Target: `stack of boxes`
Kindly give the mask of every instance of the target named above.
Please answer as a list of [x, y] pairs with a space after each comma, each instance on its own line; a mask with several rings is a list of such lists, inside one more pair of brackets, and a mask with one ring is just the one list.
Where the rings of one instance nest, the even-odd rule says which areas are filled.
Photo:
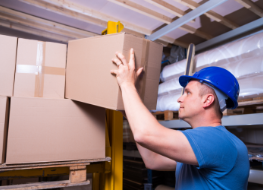
[[136, 67], [144, 67], [145, 71], [138, 81], [137, 89], [143, 101], [149, 109], [155, 109], [156, 104], [162, 51], [162, 45], [124, 33], [94, 37], [70, 41], [68, 47], [64, 44], [37, 41], [5, 36], [0, 35], [0, 143], [1, 163], [13, 164], [47, 162], [105, 158], [105, 109], [124, 110], [120, 89], [115, 78], [109, 71], [118, 67], [110, 61], [115, 57], [115, 52], [120, 51], [129, 59], [129, 49], [134, 47], [136, 58]]

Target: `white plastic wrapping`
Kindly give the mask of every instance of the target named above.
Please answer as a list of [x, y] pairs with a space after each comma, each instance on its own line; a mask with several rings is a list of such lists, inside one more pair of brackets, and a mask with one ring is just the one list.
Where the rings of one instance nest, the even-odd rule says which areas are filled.
[[[240, 92], [239, 99], [243, 99], [257, 97], [255, 96], [263, 95], [263, 74], [259, 75], [257, 75], [245, 78], [238, 80], [240, 87]], [[157, 103], [158, 105], [158, 102]]]
[[263, 72], [263, 53], [262, 55], [249, 58], [245, 58], [241, 60], [235, 61], [221, 66], [231, 72], [237, 79], [248, 76], [249, 75], [255, 75], [260, 73]]
[[[263, 53], [263, 32], [238, 40], [208, 51], [202, 53], [195, 56], [195, 60], [196, 68], [209, 66], [214, 65], [220, 66], [227, 64], [231, 64], [234, 62], [240, 61], [244, 59], [261, 56]], [[166, 66], [163, 70], [161, 74], [161, 81], [165, 81], [175, 77], [179, 74], [184, 73], [186, 65], [186, 60], [182, 60], [182, 61]]]
[[[262, 73], [263, 73], [263, 54], [261, 55], [256, 57], [248, 58], [231, 62], [232, 63], [227, 63], [223, 65], [221, 65], [221, 67], [226, 69], [229, 71], [238, 79], [249, 77]], [[168, 80], [163, 83], [159, 85], [158, 95], [166, 94], [177, 90], [181, 87], [179, 83], [179, 75], [178, 77]], [[200, 71], [201, 68], [196, 69]]]
[[158, 95], [157, 104], [156, 111], [166, 111], [164, 110], [178, 111], [180, 107], [180, 105], [177, 101], [178, 99], [181, 95], [181, 91], [177, 91], [177, 92], [166, 94], [159, 96]]
[[[212, 50], [200, 54], [195, 57], [196, 71], [200, 70], [205, 67], [210, 66], [216, 66], [224, 68], [231, 72], [238, 80], [240, 87], [240, 92], [239, 99], [252, 98], [263, 94], [263, 32], [258, 34], [224, 45]], [[161, 80], [166, 82], [159, 85], [157, 105], [156, 111], [163, 111], [168, 110], [175, 111], [179, 110], [179, 104], [177, 101], [181, 94], [181, 87], [179, 83], [179, 77], [184, 73], [186, 64], [186, 60], [182, 60], [182, 61], [166, 66], [163, 70], [161, 74]]]
[[[243, 78], [238, 79], [238, 80], [240, 87], [240, 92], [239, 99], [244, 99], [251, 98], [263, 95], [263, 74], [259, 74], [259, 75], [250, 76]], [[157, 104], [156, 111], [164, 111], [169, 110], [174, 111], [178, 111], [180, 107], [180, 105], [177, 101], [178, 99], [181, 95], [182, 87], [177, 90], [172, 92], [166, 92], [166, 94], [159, 95], [157, 100]]]
[[161, 82], [162, 80], [163, 82], [176, 77], [176, 75], [181, 74], [179, 73], [184, 73], [186, 66], [186, 59], [183, 60], [178, 62], [165, 66], [163, 70], [160, 75]]
[[169, 93], [176, 91], [177, 91], [177, 90], [182, 88], [179, 82], [178, 78], [174, 78], [174, 79], [169, 80], [159, 85], [158, 92], [158, 96], [161, 95]]

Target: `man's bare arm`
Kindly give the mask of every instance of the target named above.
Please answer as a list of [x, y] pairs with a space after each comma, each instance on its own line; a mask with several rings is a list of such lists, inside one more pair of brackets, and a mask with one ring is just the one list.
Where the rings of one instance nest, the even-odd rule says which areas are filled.
[[142, 72], [142, 68], [138, 69], [138, 71], [135, 71], [134, 53], [132, 49], [130, 55], [130, 59], [129, 64], [121, 53], [117, 53], [118, 59], [117, 58], [112, 61], [119, 66], [119, 69], [111, 71], [111, 73], [115, 74], [117, 78], [118, 83], [122, 91], [123, 100], [126, 114], [132, 131], [136, 142], [143, 147], [148, 149], [172, 160], [194, 165], [199, 165], [190, 144], [184, 134], [179, 131], [172, 130], [165, 127], [159, 124], [159, 123], [147, 109], [141, 100], [139, 96], [135, 87], [135, 82], [138, 75]]
[[176, 161], [175, 161], [171, 159], [156, 153], [148, 149], [143, 147], [137, 143], [136, 144], [140, 153], [145, 164], [146, 168], [154, 170], [165, 171], [175, 171], [176, 169]]
[[[175, 171], [176, 167], [176, 161], [156, 153], [148, 149], [143, 147], [137, 143], [136, 144], [138, 149], [143, 160], [145, 164], [146, 168], [154, 170], [165, 171]], [[121, 111], [124, 117], [127, 118], [125, 111]]]

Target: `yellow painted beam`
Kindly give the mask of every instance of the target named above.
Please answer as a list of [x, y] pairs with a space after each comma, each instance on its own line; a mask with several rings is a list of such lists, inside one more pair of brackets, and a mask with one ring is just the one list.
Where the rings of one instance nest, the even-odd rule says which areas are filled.
[[107, 110], [107, 124], [108, 128], [109, 140], [111, 148], [111, 173], [105, 174], [101, 174], [100, 178], [102, 185], [99, 190], [108, 190], [123, 189], [123, 117], [121, 113], [117, 111]]

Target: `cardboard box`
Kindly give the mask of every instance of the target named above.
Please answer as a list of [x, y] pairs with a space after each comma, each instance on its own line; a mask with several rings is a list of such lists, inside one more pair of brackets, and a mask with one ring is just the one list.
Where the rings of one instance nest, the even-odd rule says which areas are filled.
[[0, 95], [5, 96], [9, 96], [9, 97], [13, 95], [14, 79], [15, 67], [16, 61], [17, 41], [17, 37], [12, 37], [8, 36], [0, 35]]
[[6, 164], [33, 163], [40, 162], [63, 161], [85, 159], [90, 159], [105, 158], [105, 109], [82, 103], [64, 99], [25, 98], [11, 97], [9, 127], [7, 143], [7, 151]]
[[1, 164], [5, 162], [6, 143], [6, 139], [8, 123], [9, 105], [9, 98], [7, 97], [0, 96], [0, 162]]
[[66, 53], [66, 45], [57, 43], [45, 42], [34, 40], [20, 39], [18, 41], [18, 47], [16, 68], [15, 81], [14, 92], [14, 96], [19, 97], [40, 97], [60, 99], [64, 99], [65, 79]]
[[111, 74], [110, 70], [118, 68], [112, 61], [115, 56], [115, 52], [118, 51], [123, 53], [127, 60], [129, 60], [129, 52], [131, 48], [134, 48], [136, 61], [136, 68], [144, 67], [145, 71], [140, 77], [136, 86], [139, 94], [142, 100], [148, 109], [155, 109], [156, 107], [161, 63], [162, 51], [163, 47], [159, 44], [148, 40], [131, 35], [131, 34], [120, 33], [103, 36], [99, 36], [69, 41], [67, 64], [66, 87], [66, 98], [68, 98], [95, 105], [115, 110], [124, 110], [124, 108], [121, 91], [116, 81], [116, 77]]

